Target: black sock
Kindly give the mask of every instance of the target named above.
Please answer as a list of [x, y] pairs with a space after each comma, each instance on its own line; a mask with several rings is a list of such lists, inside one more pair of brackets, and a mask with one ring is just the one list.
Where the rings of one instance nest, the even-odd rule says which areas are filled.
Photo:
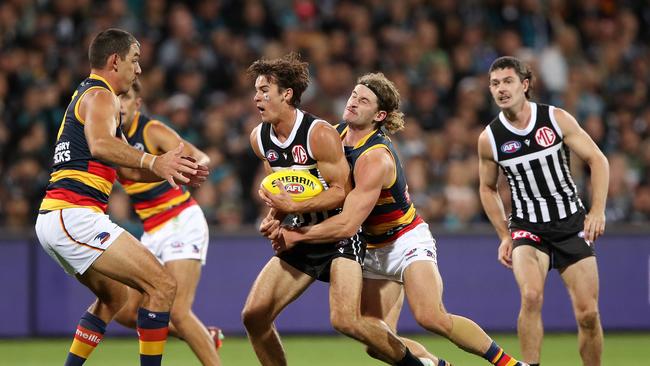
[[406, 352], [405, 355], [402, 360], [399, 361], [394, 365], [399, 366], [423, 366], [422, 362], [416, 357], [412, 354], [408, 348], [406, 348]]

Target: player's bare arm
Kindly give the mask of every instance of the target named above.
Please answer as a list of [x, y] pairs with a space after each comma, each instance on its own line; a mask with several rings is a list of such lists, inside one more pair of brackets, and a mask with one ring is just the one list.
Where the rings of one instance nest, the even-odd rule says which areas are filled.
[[483, 131], [479, 137], [478, 143], [479, 165], [479, 177], [480, 181], [479, 186], [480, 198], [486, 213], [490, 221], [494, 227], [501, 241], [498, 251], [498, 259], [505, 267], [512, 268], [512, 241], [507, 224], [507, 220], [502, 200], [499, 195], [497, 186], [499, 173], [497, 164], [494, 160], [490, 142], [486, 131]]
[[609, 165], [607, 159], [591, 138], [579, 125], [573, 116], [562, 109], [556, 108], [554, 111], [554, 116], [563, 134], [564, 141], [571, 150], [581, 159], [589, 165], [591, 174], [592, 198], [590, 211], [586, 216], [584, 225], [585, 239], [593, 242], [604, 233], [606, 220], [605, 215], [605, 210], [609, 179]]
[[[280, 224], [286, 215], [286, 214], [279, 212], [273, 208], [270, 208], [260, 224], [259, 230], [262, 235], [272, 240], [278, 237], [280, 228]], [[273, 172], [271, 167], [259, 148], [257, 141], [258, 129], [262, 127], [259, 125], [250, 133], [250, 144], [256, 156], [263, 161], [263, 168], [266, 176]]]
[[183, 150], [182, 152], [184, 156], [189, 156], [195, 159], [197, 164], [207, 166], [210, 162], [209, 156], [189, 142], [182, 138], [176, 131], [159, 121], [152, 121], [145, 127], [144, 131], [145, 141], [151, 144], [154, 149], [161, 153], [164, 153], [174, 149], [181, 143], [183, 144]]
[[329, 188], [313, 198], [300, 202], [295, 202], [280, 184], [280, 193], [273, 195], [265, 189], [261, 189], [260, 196], [269, 206], [279, 211], [288, 213], [297, 212], [316, 212], [334, 209], [342, 206], [346, 193], [346, 187], [349, 183], [349, 167], [344, 154], [339, 135], [335, 128], [327, 123], [318, 123], [312, 130], [309, 141], [314, 159], [317, 161], [317, 166], [323, 178], [327, 183]]
[[298, 229], [294, 231], [286, 230], [282, 231], [286, 247], [290, 247], [297, 242], [319, 243], [345, 239], [354, 235], [375, 206], [383, 188], [388, 186], [393, 182], [396, 172], [395, 163], [389, 151], [382, 148], [372, 150], [366, 153], [357, 160], [354, 168], [355, 186], [346, 197], [342, 212], [316, 225]]
[[159, 157], [146, 154], [116, 138], [115, 132], [117, 128], [119, 109], [119, 101], [115, 95], [105, 90], [98, 89], [89, 91], [82, 99], [79, 108], [79, 114], [85, 122], [84, 131], [92, 156], [111, 163], [131, 168], [147, 168], [160, 177], [169, 181], [172, 186], [177, 187], [176, 181], [187, 183], [191, 180], [182, 174], [197, 175], [197, 164], [181, 157], [181, 146], [177, 149]]

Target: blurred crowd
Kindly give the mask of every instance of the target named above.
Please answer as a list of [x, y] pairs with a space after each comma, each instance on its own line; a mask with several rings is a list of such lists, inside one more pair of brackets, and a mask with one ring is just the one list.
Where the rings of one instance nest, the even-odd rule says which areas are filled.
[[[572, 113], [610, 159], [611, 175], [607, 213], [608, 222], [648, 222], [650, 215], [650, 110], [648, 91], [650, 79], [650, 2], [638, 1], [588, 0], [566, 2], [561, 0], [376, 0], [354, 1], [332, 0], [206, 0], [184, 1], [148, 0], [3, 0], [0, 7], [0, 224], [15, 230], [32, 226], [48, 178], [54, 141], [66, 107], [77, 84], [89, 74], [87, 51], [90, 40], [99, 31], [114, 26], [130, 31], [140, 40], [143, 93], [147, 113], [169, 124], [185, 138], [204, 150], [211, 158], [210, 180], [194, 192], [210, 223], [225, 231], [256, 223], [263, 208], [256, 196], [261, 166], [249, 147], [249, 132], [261, 121], [252, 101], [253, 81], [246, 74], [247, 67], [258, 58], [275, 58], [296, 50], [310, 63], [311, 84], [302, 99], [302, 108], [336, 124], [357, 77], [367, 72], [382, 71], [399, 86], [407, 128], [395, 136], [407, 174], [411, 196], [423, 218], [453, 230], [486, 220], [479, 201], [476, 143], [478, 135], [497, 113], [488, 91], [487, 69], [496, 56], [513, 55], [526, 60], [535, 70], [534, 100], [557, 105]], [[137, 232], [137, 223], [124, 193], [116, 188], [110, 203], [110, 213], [116, 221]], [[588, 166], [573, 158], [575, 176], [585, 202], [589, 202]]]

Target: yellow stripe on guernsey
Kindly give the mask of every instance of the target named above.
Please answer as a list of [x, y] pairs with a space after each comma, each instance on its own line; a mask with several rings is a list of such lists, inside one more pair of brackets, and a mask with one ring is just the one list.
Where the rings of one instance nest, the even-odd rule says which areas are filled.
[[398, 219], [381, 224], [363, 227], [365, 231], [366, 229], [370, 235], [378, 235], [382, 234], [395, 227], [400, 225], [404, 225], [408, 224], [414, 220], [416, 214], [416, 210], [413, 204], [411, 205], [406, 213]]
[[68, 208], [79, 208], [81, 207], [92, 210], [99, 213], [104, 213], [100, 207], [94, 206], [83, 206], [79, 204], [74, 204], [66, 201], [55, 199], [48, 198], [44, 198], [41, 203], [39, 210], [47, 210], [51, 211], [63, 209]]
[[[85, 124], [85, 120], [80, 117], [79, 110], [80, 103], [86, 93], [91, 90], [96, 89], [106, 89], [102, 86], [93, 86], [84, 91], [82, 95], [78, 98], [75, 104], [74, 109], [75, 116], [81, 124]], [[115, 95], [115, 91], [108, 81], [104, 78], [96, 74], [91, 73], [88, 79], [94, 79], [99, 80], [105, 83], [110, 91]], [[75, 94], [76, 96], [76, 91]]]
[[113, 184], [105, 179], [101, 177], [88, 172], [68, 169], [52, 172], [50, 182], [55, 182], [65, 178], [74, 180], [78, 181], [103, 193], [109, 195], [112, 189]]
[[140, 210], [136, 210], [136, 212], [141, 219], [145, 219], [161, 212], [165, 211], [171, 207], [175, 206], [189, 199], [190, 197], [190, 192], [188, 191], [182, 195], [170, 200], [153, 207], [145, 209]]
[[162, 355], [166, 341], [139, 341], [140, 354], [145, 355]]
[[72, 353], [76, 355], [85, 359], [87, 359], [95, 348], [95, 347], [75, 339], [72, 344], [70, 348], [70, 353]]
[[160, 185], [165, 183], [167, 181], [159, 181], [161, 182], [147, 183], [143, 183], [135, 182], [137, 183], [124, 184], [123, 187], [126, 193], [129, 195], [141, 193], [152, 189]]

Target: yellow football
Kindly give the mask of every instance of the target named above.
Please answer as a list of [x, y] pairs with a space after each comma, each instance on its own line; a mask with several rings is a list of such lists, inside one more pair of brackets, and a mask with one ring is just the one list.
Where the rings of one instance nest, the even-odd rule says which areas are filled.
[[277, 194], [281, 191], [275, 182], [281, 181], [286, 191], [290, 194], [292, 199], [297, 202], [309, 199], [321, 193], [324, 188], [318, 178], [307, 171], [297, 170], [279, 170], [267, 176], [262, 180], [261, 185], [273, 194]]

